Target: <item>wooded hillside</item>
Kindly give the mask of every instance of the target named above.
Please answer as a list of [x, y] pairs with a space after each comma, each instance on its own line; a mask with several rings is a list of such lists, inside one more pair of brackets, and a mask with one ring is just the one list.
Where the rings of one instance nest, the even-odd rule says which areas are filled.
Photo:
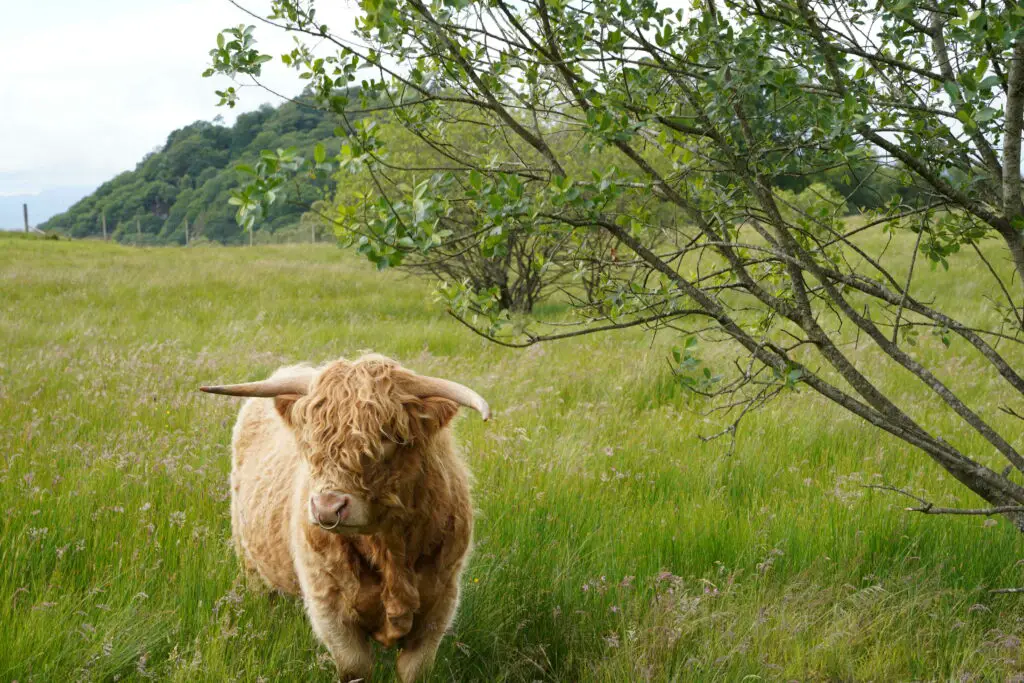
[[[245, 177], [235, 166], [254, 162], [261, 150], [295, 148], [300, 156], [309, 156], [318, 142], [336, 150], [340, 139], [333, 133], [339, 122], [335, 117], [295, 102], [287, 102], [277, 108], [267, 105], [239, 116], [233, 127], [200, 120], [171, 133], [163, 147], [142, 159], [134, 170], [126, 171], [100, 186], [95, 192], [39, 226], [77, 238], [101, 236], [104, 212], [109, 236], [118, 241], [147, 244], [184, 244], [186, 219], [193, 238], [228, 244], [242, 243], [249, 239], [236, 222], [234, 207], [229, 204], [230, 192], [241, 185]], [[257, 242], [284, 238], [287, 231], [294, 229], [316, 193], [307, 182], [300, 188], [294, 188], [255, 229]]]

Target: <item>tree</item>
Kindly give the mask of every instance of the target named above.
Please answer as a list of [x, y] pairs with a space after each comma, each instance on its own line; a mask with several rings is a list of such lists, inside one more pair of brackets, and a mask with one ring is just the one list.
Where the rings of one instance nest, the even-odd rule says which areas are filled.
[[[451, 151], [435, 148], [430, 142], [391, 117], [378, 115], [373, 121], [372, 135], [379, 140], [383, 150], [369, 164], [359, 158], [342, 165], [335, 200], [337, 214], [328, 217], [340, 239], [358, 244], [358, 250], [381, 267], [400, 266], [414, 272], [426, 273], [444, 281], [464, 283], [476, 294], [492, 298], [500, 310], [515, 314], [531, 313], [535, 306], [563, 288], [574, 270], [571, 264], [558, 258], [573, 237], [573, 231], [556, 224], [542, 227], [537, 219], [523, 220], [521, 208], [532, 201], [533, 187], [510, 174], [500, 180], [514, 201], [488, 204], [448, 203], [438, 194], [434, 174], [447, 172]], [[432, 124], [446, 126], [448, 136], [459, 141], [458, 154], [468, 158], [485, 159], [493, 165], [511, 164], [525, 152], [522, 145], [500, 135], [500, 129], [488, 129], [461, 121], [467, 112], [457, 106], [436, 108]], [[478, 173], [465, 176], [469, 192], [493, 194], [492, 179]], [[425, 238], [418, 246], [409, 236], [391, 228], [395, 220], [421, 226]], [[411, 191], [412, 201], [406, 203], [404, 195]]]
[[[930, 456], [951, 475], [1024, 530], [1024, 459], [1012, 442], [1019, 426], [964, 399], [972, 378], [947, 378], [935, 362], [915, 357], [910, 348], [922, 328], [969, 354], [1021, 398], [1024, 382], [1003, 347], [1018, 343], [1022, 324], [1021, 291], [986, 255], [986, 240], [999, 240], [1018, 277], [1024, 276], [1024, 205], [1021, 193], [1021, 134], [1024, 111], [1024, 15], [1014, 3], [977, 5], [965, 0], [879, 0], [700, 0], [692, 11], [662, 7], [654, 0], [607, 3], [582, 0], [420, 0], [361, 4], [357, 45], [316, 21], [312, 1], [273, 0], [267, 22], [330, 49], [319, 54], [302, 42], [282, 59], [296, 69], [323, 106], [341, 115], [382, 109], [446, 159], [446, 167], [366, 214], [361, 229], [376, 257], [400, 262], [408, 252], [438, 249], [436, 229], [442, 217], [470, 215], [477, 234], [502, 238], [510, 222], [536, 234], [555, 232], [563, 245], [546, 263], [576, 270], [580, 287], [567, 292], [578, 328], [567, 332], [565, 320], [509, 325], [495, 296], [456, 282], [445, 288], [452, 314], [495, 342], [517, 345], [635, 325], [674, 330], [685, 340], [673, 355], [682, 381], [738, 416], [791, 388], [807, 387]], [[963, 249], [983, 263], [1002, 291], [1002, 302], [976, 302], [993, 315], [960, 320], [911, 288], [913, 269], [925, 261], [948, 268], [948, 255]], [[884, 171], [901, 193], [856, 224], [843, 222], [829, 201], [798, 202], [778, 188], [785, 177]], [[213, 52], [211, 72], [256, 76], [267, 57], [254, 49], [252, 26], [230, 30]], [[386, 143], [365, 118], [331, 162], [346, 170], [388, 167]], [[900, 393], [885, 391], [879, 367], [902, 373], [929, 399], [958, 416], [960, 428], [944, 433]], [[909, 231], [914, 237], [908, 270], [896, 270], [885, 252], [864, 247], [866, 235]], [[746, 358], [722, 376], [700, 367], [695, 340], [734, 344]], [[478, 127], [483, 138], [507, 140], [518, 156], [496, 160], [464, 152], [464, 127]], [[281, 169], [264, 169], [240, 204], [243, 215], [271, 202]], [[608, 154], [614, 161], [596, 172], [576, 164], [578, 154]], [[365, 67], [357, 107], [338, 94]], [[429, 216], [409, 218], [422, 197], [431, 201]], [[854, 340], [872, 346], [872, 355], [855, 352]], [[230, 87], [220, 95], [230, 105], [238, 94]], [[458, 107], [460, 126], [451, 126], [451, 107]], [[486, 236], [475, 247], [494, 248]], [[921, 512], [940, 511], [922, 501]]]

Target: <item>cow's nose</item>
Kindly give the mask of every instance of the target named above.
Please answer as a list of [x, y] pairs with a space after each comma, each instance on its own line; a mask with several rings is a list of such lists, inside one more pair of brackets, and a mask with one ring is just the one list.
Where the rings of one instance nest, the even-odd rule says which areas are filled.
[[334, 491], [329, 491], [312, 495], [310, 501], [310, 507], [313, 518], [321, 527], [334, 528], [343, 522], [348, 512], [350, 496]]

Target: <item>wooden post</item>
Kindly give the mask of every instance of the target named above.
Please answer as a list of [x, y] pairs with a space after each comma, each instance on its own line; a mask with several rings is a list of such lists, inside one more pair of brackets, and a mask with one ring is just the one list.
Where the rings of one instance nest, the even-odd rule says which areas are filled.
[[315, 244], [316, 242], [316, 223], [315, 221], [311, 221], [311, 243]]
[[187, 216], [184, 221], [185, 242], [185, 246], [189, 246], [189, 224]]
[[253, 228], [251, 225], [249, 228], [249, 247], [253, 246]]
[[107, 241], [107, 227], [106, 223], [105, 210], [101, 214], [102, 237], [104, 241]]
[[26, 233], [30, 231], [28, 210], [27, 203], [23, 203], [24, 230]]
[[138, 246], [141, 240], [141, 231], [140, 218], [137, 217], [136, 221], [137, 231], [137, 246]]

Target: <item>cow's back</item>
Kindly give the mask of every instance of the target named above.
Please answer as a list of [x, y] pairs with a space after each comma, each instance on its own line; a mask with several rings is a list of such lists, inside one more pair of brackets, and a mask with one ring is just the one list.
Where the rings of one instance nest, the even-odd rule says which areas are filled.
[[292, 493], [298, 454], [294, 438], [276, 411], [272, 399], [253, 398], [246, 401], [241, 410], [233, 431], [232, 445], [233, 457], [231, 480], [232, 494], [232, 529], [239, 558], [249, 571], [255, 571], [270, 587], [296, 595], [300, 590], [291, 555], [289, 537]]

